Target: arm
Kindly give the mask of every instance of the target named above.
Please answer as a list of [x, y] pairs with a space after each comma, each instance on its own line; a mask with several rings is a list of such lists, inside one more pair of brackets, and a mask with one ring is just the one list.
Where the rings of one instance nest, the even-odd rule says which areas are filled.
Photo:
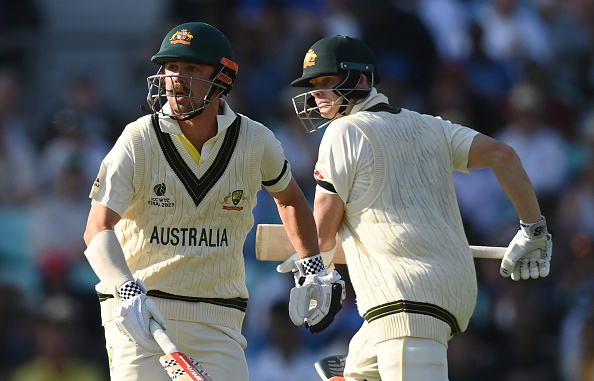
[[277, 204], [282, 221], [289, 237], [301, 259], [297, 261], [291, 257], [282, 265], [286, 265], [284, 270], [277, 270], [281, 272], [294, 271], [296, 286], [291, 290], [289, 306], [289, 315], [294, 324], [299, 325], [304, 324], [313, 333], [320, 332], [326, 329], [332, 322], [342, 307], [342, 301], [346, 297], [344, 282], [340, 279], [340, 275], [334, 270], [329, 275], [324, 267], [317, 240], [316, 225], [309, 204], [293, 178], [288, 186], [284, 191], [271, 193]]
[[[102, 204], [98, 202], [93, 202], [90, 211], [84, 236], [87, 247], [85, 254], [91, 266], [101, 281], [111, 288], [115, 291], [124, 283], [135, 280], [126, 262], [124, 254], [120, 244], [113, 230], [120, 218], [117, 213]], [[116, 291], [113, 295], [117, 295]]]
[[520, 228], [508, 247], [501, 263], [500, 274], [506, 277], [511, 276], [513, 280], [543, 277], [548, 276], [550, 269], [550, 261], [552, 254], [552, 238], [547, 230], [545, 218], [541, 214], [540, 207], [532, 184], [523, 167], [521, 161], [513, 148], [501, 142], [481, 134], [477, 134], [474, 139], [470, 148], [468, 160], [468, 168], [479, 168], [490, 167], [494, 172], [500, 184], [515, 208], [520, 218]]
[[107, 230], [113, 230], [114, 226], [120, 221], [120, 217], [117, 213], [98, 202], [93, 202], [89, 214], [86, 229], [84, 235], [85, 242], [88, 246], [95, 236], [102, 231]]
[[481, 168], [490, 167], [494, 172], [502, 188], [514, 206], [521, 220], [527, 223], [538, 222], [541, 218], [541, 212], [535, 192], [531, 182], [525, 171], [517, 154], [513, 148], [502, 142], [482, 134], [479, 134], [475, 136], [470, 148], [468, 160], [468, 168]]
[[132, 273], [127, 264], [123, 250], [113, 229], [121, 217], [116, 212], [98, 202], [93, 202], [90, 211], [84, 236], [87, 247], [85, 254], [91, 266], [101, 281], [109, 288], [113, 289], [114, 296], [122, 301], [122, 305], [114, 308], [114, 319], [121, 332], [129, 336], [132, 341], [147, 350], [154, 352], [161, 351], [149, 328], [149, 323], [151, 318], [158, 322], [161, 327], [165, 327], [164, 318], [155, 303], [146, 296], [146, 290], [140, 281], [135, 281]]
[[344, 203], [340, 197], [336, 194], [332, 194], [316, 190], [314, 205], [314, 219], [315, 219], [318, 231], [318, 242], [322, 251], [328, 251], [334, 249], [336, 242], [336, 235], [342, 222], [344, 214]]
[[277, 192], [269, 192], [274, 198], [278, 208], [279, 214], [292, 244], [301, 258], [311, 257], [320, 253], [319, 247], [317, 242], [316, 225], [308, 202], [295, 180], [291, 179], [290, 183], [284, 190]]

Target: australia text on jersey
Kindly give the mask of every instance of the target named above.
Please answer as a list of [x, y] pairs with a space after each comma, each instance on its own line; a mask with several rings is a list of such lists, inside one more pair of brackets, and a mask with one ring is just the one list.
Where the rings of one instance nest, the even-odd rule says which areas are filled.
[[154, 226], [149, 242], [152, 244], [169, 245], [175, 246], [179, 245], [186, 246], [206, 246], [211, 247], [228, 246], [227, 229], [204, 229], [193, 228], [160, 227]]

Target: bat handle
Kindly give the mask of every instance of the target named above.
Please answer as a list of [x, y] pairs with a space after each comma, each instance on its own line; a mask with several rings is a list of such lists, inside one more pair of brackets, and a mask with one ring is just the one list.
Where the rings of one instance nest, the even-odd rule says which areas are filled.
[[507, 247], [500, 247], [478, 246], [470, 246], [474, 258], [502, 259], [506, 251]]
[[161, 348], [166, 355], [172, 353], [179, 352], [179, 350], [175, 344], [159, 323], [153, 319], [150, 319], [149, 323], [149, 327], [150, 331]]

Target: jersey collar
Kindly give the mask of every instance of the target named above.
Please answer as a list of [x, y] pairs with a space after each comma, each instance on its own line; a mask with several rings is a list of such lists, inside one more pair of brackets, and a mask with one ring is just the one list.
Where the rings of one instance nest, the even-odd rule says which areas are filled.
[[[217, 119], [218, 133], [219, 133], [227, 129], [234, 121], [237, 116], [233, 110], [230, 107], [224, 100], [220, 99], [222, 110], [222, 114], [217, 115]], [[159, 118], [161, 131], [171, 134], [182, 134], [181, 128], [176, 120], [172, 118]], [[167, 113], [170, 113], [171, 111], [170, 105], [168, 103], [163, 106], [163, 110]]]
[[350, 111], [349, 115], [362, 111], [363, 111], [377, 104], [382, 103], [388, 103], [388, 98], [384, 95], [378, 92], [374, 86], [368, 96], [360, 102], [356, 103], [353, 107], [351, 113]]

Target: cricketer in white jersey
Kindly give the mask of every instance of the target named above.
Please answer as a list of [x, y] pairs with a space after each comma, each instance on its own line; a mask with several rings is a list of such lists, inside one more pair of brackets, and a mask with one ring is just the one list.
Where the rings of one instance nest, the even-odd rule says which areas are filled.
[[287, 232], [303, 257], [319, 255], [316, 232], [311, 208], [294, 179], [280, 144], [269, 129], [243, 115], [236, 114], [221, 97], [230, 91], [238, 69], [229, 42], [221, 32], [206, 23], [184, 23], [170, 31], [152, 61], [161, 66], [157, 74], [148, 78], [149, 88], [148, 100], [153, 113], [142, 117], [128, 125], [103, 161], [90, 195], [92, 202], [85, 238], [88, 247], [85, 253], [101, 282], [96, 287], [99, 295], [112, 381], [170, 380], [158, 360], [163, 353], [148, 330], [150, 318], [161, 324], [183, 352], [195, 359], [214, 380], [249, 380], [244, 350], [247, 344], [240, 332], [248, 303], [243, 252], [244, 241], [254, 222], [253, 210], [256, 205], [258, 192], [263, 186], [274, 197]]
[[[346, 380], [407, 380], [447, 381], [447, 342], [453, 335], [466, 329], [475, 306], [477, 285], [475, 269], [458, 206], [452, 176], [453, 171], [469, 172], [469, 168], [491, 167], [518, 211], [522, 225], [502, 260], [502, 275], [521, 278], [547, 276], [549, 268], [551, 239], [530, 181], [513, 149], [474, 130], [431, 116], [389, 105], [387, 97], [377, 91], [373, 84], [380, 82], [376, 57], [361, 40], [344, 36], [332, 36], [321, 39], [310, 48], [304, 60], [302, 77], [292, 82], [293, 86], [314, 88], [294, 98], [297, 115], [311, 131], [326, 126], [314, 172], [317, 183], [314, 211], [321, 251], [333, 250], [336, 233], [340, 236], [363, 324], [350, 343], [344, 374]], [[542, 258], [531, 260], [519, 259], [537, 249], [542, 251]]]

